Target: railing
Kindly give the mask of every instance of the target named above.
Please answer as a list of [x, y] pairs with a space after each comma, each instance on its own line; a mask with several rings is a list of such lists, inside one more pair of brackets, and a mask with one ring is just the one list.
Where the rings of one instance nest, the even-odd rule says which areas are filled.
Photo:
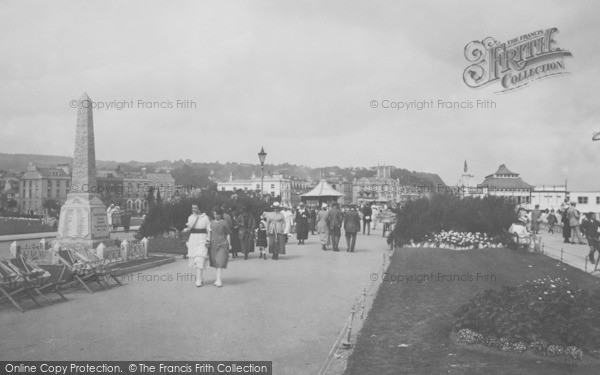
[[[129, 261], [130, 260], [147, 258], [148, 254], [148, 239], [145, 238], [139, 241], [129, 241], [125, 240], [118, 245], [112, 246], [106, 246], [101, 243], [97, 248], [93, 250], [96, 255], [108, 263]], [[60, 244], [55, 242], [52, 247], [43, 237], [39, 244], [20, 246], [15, 240], [10, 246], [10, 251], [11, 257], [16, 257], [20, 255], [27, 259], [32, 260], [35, 264], [42, 265], [54, 265], [58, 264], [57, 250], [60, 250]]]
[[[600, 257], [599, 255], [595, 263], [590, 262], [588, 256], [582, 256], [578, 254], [574, 254], [564, 250], [564, 248], [558, 249], [542, 244], [542, 253], [545, 254], [549, 252], [555, 256], [548, 255], [554, 258], [560, 260], [560, 262], [565, 263], [589, 273], [600, 272], [598, 268], [600, 261]], [[575, 260], [584, 262], [583, 268], [574, 266], [566, 260]]]
[[353, 345], [351, 341], [353, 325], [358, 314], [361, 321], [365, 319], [365, 310], [368, 297], [375, 295], [373, 287], [378, 278], [381, 284], [385, 281], [383, 276], [395, 249], [392, 245], [390, 247], [383, 251], [382, 258], [381, 270], [379, 274], [371, 273], [370, 280], [359, 297], [355, 298], [355, 302], [352, 306], [351, 311], [335, 342], [327, 356], [318, 374], [321, 375], [325, 375], [329, 370], [334, 359], [338, 357], [336, 353], [340, 348], [347, 349], [351, 348]]

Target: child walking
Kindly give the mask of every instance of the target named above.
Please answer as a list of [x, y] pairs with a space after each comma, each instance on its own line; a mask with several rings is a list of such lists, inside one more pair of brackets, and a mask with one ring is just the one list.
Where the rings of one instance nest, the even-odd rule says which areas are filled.
[[268, 248], [267, 239], [267, 231], [266, 222], [263, 214], [259, 226], [256, 231], [257, 231], [257, 239], [256, 246], [259, 247], [259, 258], [267, 259], [267, 246]]

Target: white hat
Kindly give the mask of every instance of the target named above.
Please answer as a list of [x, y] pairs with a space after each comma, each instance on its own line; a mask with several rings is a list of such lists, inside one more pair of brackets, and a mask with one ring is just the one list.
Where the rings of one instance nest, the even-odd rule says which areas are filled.
[[325, 203], [323, 203], [322, 206], [322, 208], [326, 208], [329, 206]]
[[273, 201], [272, 207], [275, 208], [280, 208], [280, 203], [276, 201], [274, 203]]

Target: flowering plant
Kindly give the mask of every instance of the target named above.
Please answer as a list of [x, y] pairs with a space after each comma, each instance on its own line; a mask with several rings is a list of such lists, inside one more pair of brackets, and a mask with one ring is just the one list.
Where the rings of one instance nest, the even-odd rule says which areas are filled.
[[474, 233], [470, 232], [460, 232], [451, 230], [449, 231], [443, 231], [425, 236], [424, 243], [436, 247], [474, 248], [492, 247], [497, 245], [497, 242], [485, 233], [478, 232]]
[[[539, 342], [547, 346], [551, 344], [566, 348], [572, 346], [591, 352], [600, 348], [600, 291], [596, 290], [593, 294], [577, 288], [566, 279], [548, 277], [526, 282], [516, 287], [503, 286], [501, 290], [489, 289], [477, 295], [455, 313], [458, 319], [454, 323], [455, 331], [467, 328], [486, 336], [503, 337], [528, 343]], [[549, 347], [551, 352], [561, 353], [557, 347]], [[545, 346], [541, 351], [546, 351]]]

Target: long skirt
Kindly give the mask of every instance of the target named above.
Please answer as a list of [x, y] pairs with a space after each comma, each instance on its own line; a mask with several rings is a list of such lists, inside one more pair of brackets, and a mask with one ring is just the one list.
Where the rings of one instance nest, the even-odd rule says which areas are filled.
[[286, 253], [285, 246], [287, 236], [284, 234], [279, 234], [275, 235], [271, 234], [269, 236], [269, 253], [280, 254], [284, 254]]
[[189, 262], [187, 266], [201, 269], [205, 269], [207, 265], [208, 261], [208, 250], [206, 245], [207, 235], [204, 233], [191, 233], [189, 239], [187, 243], [188, 250], [188, 254]]
[[296, 223], [297, 240], [304, 240], [308, 239], [309, 225], [308, 221], [306, 219], [304, 220], [298, 220]]
[[228, 261], [229, 257], [228, 242], [224, 241], [220, 243], [211, 244], [210, 255], [210, 266], [214, 268], [227, 268]]
[[331, 246], [331, 241], [329, 231], [325, 232], [321, 232], [319, 233], [321, 245]]

